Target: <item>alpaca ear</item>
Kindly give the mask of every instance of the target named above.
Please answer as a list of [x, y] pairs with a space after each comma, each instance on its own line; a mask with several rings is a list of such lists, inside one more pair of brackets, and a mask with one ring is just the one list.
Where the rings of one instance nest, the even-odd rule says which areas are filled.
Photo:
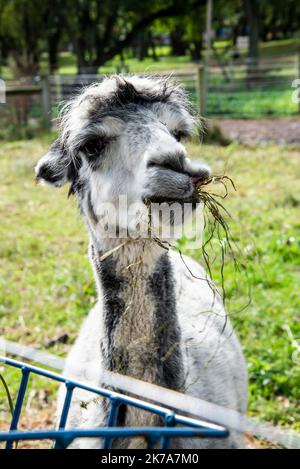
[[42, 180], [49, 184], [59, 187], [65, 184], [68, 180], [68, 175], [69, 167], [68, 163], [67, 154], [58, 138], [51, 146], [47, 154], [44, 155], [38, 162], [35, 168], [35, 172], [37, 180]]

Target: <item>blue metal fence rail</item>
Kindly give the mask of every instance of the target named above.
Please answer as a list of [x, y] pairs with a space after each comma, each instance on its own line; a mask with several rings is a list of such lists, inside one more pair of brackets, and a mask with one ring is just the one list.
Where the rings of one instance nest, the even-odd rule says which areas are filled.
[[[20, 369], [22, 374], [9, 432], [0, 432], [0, 441], [6, 441], [6, 449], [12, 449], [14, 441], [27, 440], [51, 440], [55, 441], [54, 448], [59, 449], [67, 448], [75, 438], [103, 438], [103, 449], [111, 449], [113, 438], [132, 438], [138, 436], [144, 437], [147, 442], [148, 448], [159, 447], [164, 450], [170, 448], [172, 438], [189, 438], [193, 437], [206, 438], [226, 438], [229, 434], [227, 429], [218, 425], [179, 415], [167, 408], [146, 402], [142, 400], [106, 389], [93, 386], [74, 380], [69, 379], [61, 375], [23, 362], [0, 356], [0, 362], [12, 367]], [[66, 391], [64, 402], [59, 421], [58, 429], [42, 430], [17, 430], [30, 375], [37, 375], [64, 384]], [[76, 388], [85, 390], [110, 400], [110, 412], [108, 418], [107, 426], [96, 429], [66, 429], [67, 420], [73, 393]], [[165, 427], [118, 427], [117, 422], [120, 405], [132, 406], [160, 416], [164, 422]]]

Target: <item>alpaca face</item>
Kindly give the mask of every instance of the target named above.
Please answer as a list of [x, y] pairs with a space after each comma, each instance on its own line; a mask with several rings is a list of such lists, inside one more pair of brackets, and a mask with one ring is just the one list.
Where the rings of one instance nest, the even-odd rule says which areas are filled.
[[[145, 202], [197, 202], [195, 191], [195, 184], [209, 175], [209, 169], [206, 165], [193, 163], [189, 160], [181, 139], [191, 133], [195, 122], [188, 109], [188, 103], [184, 90], [170, 81], [153, 78], [130, 77], [126, 78], [113, 77], [91, 86], [65, 107], [60, 125], [61, 134], [50, 150], [39, 162], [36, 168], [36, 177], [59, 187], [68, 181], [71, 183], [70, 192], [77, 194], [82, 211], [94, 229], [100, 230], [108, 226], [127, 228], [129, 223], [139, 224], [145, 215]], [[110, 213], [110, 220], [103, 214], [107, 208]]]

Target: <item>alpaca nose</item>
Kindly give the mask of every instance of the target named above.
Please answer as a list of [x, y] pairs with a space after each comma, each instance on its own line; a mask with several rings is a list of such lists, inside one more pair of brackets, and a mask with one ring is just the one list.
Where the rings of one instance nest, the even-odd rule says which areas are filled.
[[161, 168], [172, 170], [176, 172], [185, 172], [184, 161], [185, 157], [184, 153], [178, 152], [174, 153], [168, 153], [156, 155], [151, 157], [148, 162], [147, 165], [149, 167], [158, 166]]
[[191, 176], [193, 184], [195, 185], [211, 176], [211, 171], [210, 167], [206, 164], [202, 162], [196, 162], [189, 160], [191, 159], [186, 159], [185, 164], [185, 171]]

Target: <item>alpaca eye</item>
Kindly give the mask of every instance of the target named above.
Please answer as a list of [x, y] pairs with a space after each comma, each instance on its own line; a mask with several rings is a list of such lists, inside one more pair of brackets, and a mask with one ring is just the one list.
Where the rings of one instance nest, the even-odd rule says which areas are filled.
[[179, 142], [180, 142], [183, 136], [183, 134], [179, 132], [174, 132], [174, 134], [173, 134], [175, 139]]
[[91, 158], [96, 158], [104, 149], [107, 143], [105, 140], [101, 139], [94, 139], [87, 142], [81, 147], [81, 151], [83, 151], [88, 158], [93, 159]]

